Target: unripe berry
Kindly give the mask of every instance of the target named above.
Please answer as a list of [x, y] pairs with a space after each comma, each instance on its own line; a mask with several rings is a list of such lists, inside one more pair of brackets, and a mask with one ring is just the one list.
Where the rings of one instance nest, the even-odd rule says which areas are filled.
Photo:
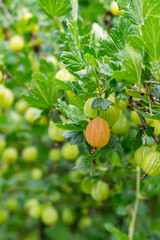
[[72, 75], [64, 68], [60, 70], [56, 73], [55, 78], [60, 79], [58, 80], [68, 81], [72, 82], [76, 80], [76, 78]]
[[92, 221], [91, 217], [87, 216], [85, 216], [81, 218], [80, 219], [78, 223], [78, 227], [83, 230], [84, 229], [90, 227], [92, 225]]
[[25, 113], [25, 118], [28, 123], [33, 124], [36, 118], [36, 115], [35, 108], [31, 108], [31, 107], [27, 109]]
[[142, 124], [137, 112], [136, 111], [132, 111], [131, 114], [131, 118], [135, 125], [137, 126]]
[[151, 151], [151, 149], [150, 148], [145, 146], [142, 146], [140, 147], [136, 150], [134, 158], [137, 165], [141, 168], [142, 168], [142, 164], [145, 158]]
[[118, 98], [117, 100], [116, 98], [116, 103], [117, 107], [121, 110], [125, 110], [128, 104], [128, 99], [126, 98]]
[[42, 209], [41, 219], [44, 224], [49, 225], [56, 223], [58, 219], [58, 213], [56, 209], [52, 206], [47, 206]]
[[29, 209], [29, 214], [32, 218], [36, 219], [40, 218], [41, 214], [41, 206], [38, 204], [37, 204], [33, 206]]
[[9, 198], [6, 203], [6, 205], [7, 209], [11, 212], [16, 212], [19, 206], [19, 205], [18, 201], [14, 198]]
[[[56, 57], [54, 56], [47, 56], [46, 60], [49, 62], [51, 62], [56, 69], [58, 65], [58, 61]], [[58, 73], [57, 74], [58, 76]], [[60, 80], [61, 80], [61, 79], [60, 78]]]
[[113, 15], [116, 16], [120, 16], [126, 11], [122, 10], [119, 10], [118, 4], [114, 1], [112, 1], [110, 6], [110, 10]]
[[86, 194], [90, 194], [92, 189], [94, 185], [94, 183], [89, 179], [84, 179], [83, 181], [82, 179], [81, 186], [81, 190]]
[[22, 50], [22, 49], [24, 45], [24, 41], [23, 37], [19, 36], [20, 35], [16, 35], [14, 36], [10, 39], [9, 44], [10, 48], [14, 51], [18, 51]]
[[38, 180], [42, 178], [43, 174], [42, 170], [38, 168], [34, 168], [31, 173], [32, 179]]
[[49, 157], [52, 161], [59, 162], [60, 161], [62, 156], [61, 153], [60, 149], [56, 148], [58, 149], [51, 149], [49, 153]]
[[60, 128], [59, 129], [53, 121], [50, 121], [48, 130], [48, 134], [50, 138], [54, 141], [60, 142], [64, 140], [64, 135], [63, 137], [64, 130]]
[[0, 209], [0, 225], [6, 223], [9, 217], [8, 211], [3, 209]]
[[15, 105], [15, 109], [18, 113], [23, 115], [26, 110], [28, 106], [28, 104], [25, 100], [21, 99], [17, 101]]
[[3, 151], [6, 146], [6, 142], [4, 138], [1, 136], [0, 137], [0, 153]]
[[12, 147], [9, 147], [5, 149], [3, 153], [2, 157], [6, 162], [10, 164], [15, 162], [16, 160], [17, 162], [18, 157], [18, 153], [16, 149]]
[[98, 181], [93, 187], [91, 191], [91, 196], [92, 196], [94, 200], [98, 201], [102, 201], [108, 198], [109, 196], [109, 189], [108, 185], [104, 182], [102, 181]]
[[107, 121], [107, 122], [111, 128], [111, 126], [113, 126], [120, 117], [122, 112], [116, 105], [112, 105], [114, 106], [110, 106], [108, 107], [110, 108], [105, 111], [100, 110], [99, 113], [99, 117], [100, 117], [106, 121]]
[[77, 145], [71, 145], [68, 141], [62, 148], [62, 156], [67, 160], [73, 161], [77, 158], [79, 154], [79, 150]]
[[3, 78], [3, 74], [1, 70], [0, 72], [0, 83], [1, 83]]
[[120, 135], [128, 132], [130, 127], [129, 121], [125, 115], [123, 113], [113, 126], [112, 128], [112, 132], [117, 135]]
[[33, 162], [37, 160], [38, 156], [38, 151], [36, 147], [32, 146], [27, 146], [29, 147], [24, 148], [22, 152], [22, 155], [23, 159], [27, 162]]
[[0, 85], [0, 108], [5, 109], [7, 109], [11, 107], [14, 101], [14, 96], [11, 90], [7, 88], [2, 85]]
[[148, 175], [153, 177], [156, 176], [160, 175], [160, 152], [154, 151], [156, 152], [152, 152], [147, 155], [143, 161], [142, 166], [143, 171]]
[[61, 214], [62, 220], [65, 224], [70, 225], [74, 223], [75, 219], [76, 218], [74, 213], [71, 209], [67, 208], [63, 208]]
[[26, 11], [24, 14], [22, 19], [24, 23], [28, 23], [28, 22], [33, 16], [30, 12]]
[[95, 98], [89, 98], [86, 102], [84, 106], [84, 113], [86, 117], [91, 118], [92, 118], [92, 119], [97, 117], [98, 112], [97, 109], [93, 109], [92, 107], [93, 101], [97, 98], [93, 97]]

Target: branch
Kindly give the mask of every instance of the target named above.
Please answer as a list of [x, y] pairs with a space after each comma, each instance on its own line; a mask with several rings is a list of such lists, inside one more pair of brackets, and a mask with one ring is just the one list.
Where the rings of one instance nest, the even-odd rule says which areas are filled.
[[8, 20], [9, 22], [13, 24], [13, 22], [14, 22], [12, 17], [8, 11], [8, 9], [7, 9], [2, 1], [3, 0], [0, 0], [0, 8], [3, 10], [4, 14]]
[[[142, 123], [143, 129], [145, 131], [148, 125], [145, 119], [141, 114], [137, 112]], [[152, 136], [155, 141], [160, 148], [160, 140], [156, 135], [155, 133], [152, 133]], [[138, 104], [135, 102], [132, 103], [134, 107], [138, 110], [139, 110]]]

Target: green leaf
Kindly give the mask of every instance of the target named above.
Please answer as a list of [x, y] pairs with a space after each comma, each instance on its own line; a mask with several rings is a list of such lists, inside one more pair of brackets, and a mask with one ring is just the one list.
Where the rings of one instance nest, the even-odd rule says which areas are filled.
[[117, 71], [113, 72], [113, 78], [115, 78], [118, 80], [125, 80], [129, 83], [134, 84], [140, 83], [141, 79], [142, 63], [142, 55], [138, 52], [132, 47], [130, 46], [126, 46], [125, 57], [123, 62], [123, 66], [121, 71]]
[[86, 126], [83, 126], [83, 125], [71, 122], [71, 123], [64, 124], [66, 123], [61, 124], [57, 124], [57, 127], [61, 128], [65, 130], [78, 131], [82, 131], [86, 129]]
[[136, 35], [132, 35], [128, 37], [129, 41], [129, 45], [130, 45], [135, 49], [142, 51], [143, 46], [144, 48], [144, 43], [142, 39], [140, 37]]
[[41, 59], [40, 62], [40, 72], [41, 72], [49, 74], [52, 72], [54, 72], [54, 68], [52, 63], [45, 60], [46, 59]]
[[30, 95], [23, 95], [23, 97], [30, 105], [30, 106], [41, 109], [52, 109], [54, 104], [58, 101], [57, 100], [58, 92], [53, 79], [54, 75], [55, 74], [50, 74], [48, 78], [46, 79], [42, 73], [37, 73], [33, 75], [32, 85], [29, 94]]
[[146, 134], [150, 137], [151, 137], [154, 131], [154, 127], [148, 125], [146, 130]]
[[147, 18], [144, 24], [143, 26], [142, 24], [142, 36], [144, 41], [145, 47], [149, 55], [150, 59], [152, 62], [156, 62], [160, 61], [160, 30], [159, 32], [160, 26], [160, 18], [158, 17], [150, 16], [152, 17]]
[[63, 60], [63, 63], [67, 65], [67, 69], [68, 68], [74, 71], [79, 71], [84, 68], [83, 62], [81, 60], [78, 56], [79, 55], [73, 55], [73, 53], [67, 52], [63, 52], [61, 56]]
[[124, 150], [122, 146], [119, 142], [118, 143], [119, 139], [117, 136], [111, 134], [109, 142], [105, 148], [103, 149], [107, 149], [108, 148], [116, 150], [120, 152], [121, 154]]
[[64, 132], [63, 136], [66, 138], [71, 138], [71, 145], [81, 143], [83, 139], [84, 136], [83, 131], [71, 131], [67, 130], [69, 131]]
[[69, 100], [69, 103], [72, 105], [74, 105], [81, 109], [83, 112], [85, 101], [86, 103], [85, 99], [85, 95], [78, 95], [80, 96], [75, 96], [75, 97]]
[[150, 114], [142, 111], [142, 110], [134, 108], [135, 111], [140, 114], [145, 118], [152, 118]]
[[144, 23], [144, 21], [148, 16], [153, 15], [160, 16], [160, 2], [156, 0], [121, 0], [117, 0], [118, 4], [119, 5], [121, 9], [125, 10], [125, 12], [123, 15], [124, 17], [128, 19], [135, 24], [139, 25], [143, 23]]
[[132, 143], [133, 141], [132, 145], [134, 150], [135, 150], [142, 145], [142, 138], [143, 132], [141, 128], [137, 133], [135, 139], [133, 139]]
[[118, 240], [129, 240], [129, 237], [125, 234], [121, 232], [117, 229], [110, 223], [105, 223], [104, 228], [111, 233], [112, 233], [116, 236]]
[[54, 80], [58, 88], [62, 90], [72, 91], [72, 89], [71, 82], [67, 81], [65, 81], [54, 78]]
[[122, 17], [121, 17], [118, 23], [118, 27], [111, 30], [111, 36], [112, 40], [102, 40], [101, 43], [100, 50], [98, 54], [100, 56], [105, 56], [105, 55], [115, 61], [120, 61], [123, 59], [124, 55], [123, 50], [125, 49], [125, 45], [128, 41], [128, 36], [134, 34], [135, 30], [133, 26], [133, 25], [130, 24], [129, 21]]
[[97, 98], [93, 101], [92, 106], [92, 108], [95, 109], [97, 109], [99, 106], [101, 110], [106, 111], [109, 107], [109, 105], [114, 105], [114, 103], [107, 99], [103, 98]]
[[120, 161], [120, 158], [118, 154], [119, 153], [113, 152], [112, 155], [110, 155], [111, 164], [115, 167], [121, 167], [122, 165]]
[[51, 17], [58, 17], [66, 15], [71, 9], [70, 6], [70, 0], [39, 0], [40, 7], [43, 8], [46, 13]]
[[59, 99], [58, 100], [59, 104], [57, 109], [64, 113], [66, 116], [74, 122], [80, 123], [83, 122], [88, 122], [88, 120], [83, 113], [79, 108], [73, 105], [69, 105], [67, 104], [63, 101]]

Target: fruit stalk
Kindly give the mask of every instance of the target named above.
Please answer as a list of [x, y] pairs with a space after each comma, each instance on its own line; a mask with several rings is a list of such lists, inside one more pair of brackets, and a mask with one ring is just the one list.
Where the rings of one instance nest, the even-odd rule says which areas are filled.
[[137, 213], [139, 202], [140, 198], [139, 200], [140, 190], [140, 173], [141, 171], [139, 167], [137, 167], [136, 172], [137, 172], [136, 179], [136, 198], [134, 207], [132, 215], [131, 223], [129, 229], [129, 239], [132, 240], [133, 238], [133, 237], [135, 226]]

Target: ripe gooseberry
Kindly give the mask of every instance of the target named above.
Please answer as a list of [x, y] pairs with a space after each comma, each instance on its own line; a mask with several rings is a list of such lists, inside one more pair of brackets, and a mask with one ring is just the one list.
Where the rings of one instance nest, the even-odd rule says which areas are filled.
[[103, 119], [98, 117], [90, 121], [86, 129], [86, 139], [88, 143], [92, 146], [96, 148], [101, 148], [105, 146], [108, 142], [110, 137], [110, 129], [108, 123]]

